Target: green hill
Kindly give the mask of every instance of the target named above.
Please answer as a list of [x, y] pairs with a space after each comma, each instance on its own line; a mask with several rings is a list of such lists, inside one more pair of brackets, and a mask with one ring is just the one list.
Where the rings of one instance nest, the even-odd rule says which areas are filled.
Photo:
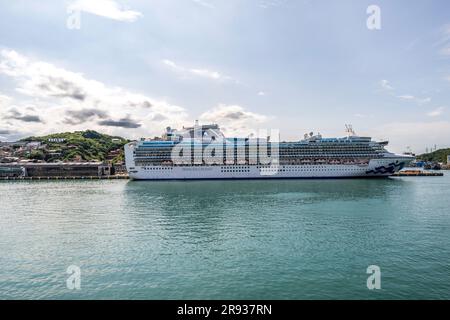
[[450, 155], [450, 148], [446, 148], [448, 149], [443, 149], [437, 150], [433, 152], [424, 154], [417, 156], [417, 159], [426, 161], [435, 162], [441, 162], [446, 163], [447, 161], [447, 155]]
[[[123, 147], [129, 140], [119, 137], [102, 134], [92, 130], [81, 131], [51, 134], [46, 136], [36, 137], [29, 137], [21, 140], [24, 141], [38, 141], [47, 146], [43, 149], [35, 150], [29, 154], [28, 158], [35, 159], [44, 160], [48, 162], [61, 161], [101, 161], [110, 160], [114, 163], [123, 162], [124, 156], [123, 151]], [[116, 154], [110, 152], [117, 150]], [[112, 155], [114, 159], [108, 159]]]

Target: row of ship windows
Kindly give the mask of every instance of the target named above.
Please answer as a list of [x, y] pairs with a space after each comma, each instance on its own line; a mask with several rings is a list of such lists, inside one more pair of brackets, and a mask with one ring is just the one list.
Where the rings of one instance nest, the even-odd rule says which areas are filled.
[[[358, 151], [362, 150], [367, 151], [373, 151], [384, 150], [381, 148], [357, 147], [347, 148], [338, 148], [340, 147], [332, 148], [323, 147], [319, 148], [275, 148], [281, 152], [303, 152], [331, 151], [335, 150], [342, 151]], [[218, 152], [245, 152], [243, 151], [250, 152], [255, 152], [268, 150], [269, 151], [274, 149], [272, 148], [259, 148], [261, 149], [255, 148], [211, 148], [210, 151], [213, 152], [214, 150]], [[138, 148], [134, 151], [141, 152], [164, 152], [171, 153], [173, 149], [163, 148], [154, 148], [150, 149], [142, 148]], [[182, 149], [178, 151], [185, 150], [188, 152], [196, 150], [195, 148], [191, 149], [187, 148], [188, 149]], [[206, 150], [203, 148], [198, 148], [198, 150]]]
[[[378, 153], [383, 150], [361, 149], [357, 149], [347, 150], [337, 149], [329, 150], [323, 149], [325, 150], [278, 150], [278, 154], [321, 154], [325, 153], [326, 154], [335, 153], [339, 154], [354, 153]], [[266, 154], [270, 154], [271, 150], [270, 149], [266, 151], [264, 150], [257, 151], [257, 150], [249, 152], [246, 150], [242, 150], [231, 152], [224, 152], [218, 151], [215, 153], [222, 154], [246, 154], [255, 155], [261, 153]], [[169, 151], [149, 150], [136, 150], [134, 154], [155, 154], [170, 155], [173, 153]], [[190, 154], [196, 154], [193, 150]], [[211, 154], [214, 154], [214, 152], [207, 152]], [[203, 149], [201, 152], [199, 149], [199, 152], [203, 153]]]
[[[258, 161], [251, 159], [252, 160], [245, 159], [247, 160], [240, 159], [237, 161], [226, 161], [210, 162], [206, 161], [200, 162], [194, 162], [190, 161], [177, 163], [174, 164], [173, 162], [168, 160], [166, 161], [147, 159], [143, 159], [140, 161], [135, 161], [136, 164], [140, 166], [163, 166], [184, 165], [193, 166], [222, 166], [226, 165], [231, 166], [243, 165], [258, 166], [262, 166], [267, 165], [267, 161]], [[343, 159], [339, 160], [327, 159], [302, 159], [294, 160], [284, 159], [280, 159], [276, 162], [272, 160], [272, 165], [287, 165], [291, 166], [296, 165], [325, 165], [348, 164], [364, 164], [368, 163], [371, 159]]]
[[341, 168], [337, 169], [333, 168], [329, 168], [325, 169], [319, 169], [321, 170], [313, 169], [281, 169], [278, 171], [284, 172], [301, 171], [358, 171], [361, 169], [353, 168]]
[[[262, 171], [271, 172], [300, 172], [298, 171], [304, 172], [308, 172], [327, 171], [340, 171], [338, 172], [347, 171], [360, 171], [360, 169], [354, 168], [340, 168], [338, 169], [319, 169], [321, 170], [313, 169], [280, 169], [278, 170], [274, 169], [264, 170]], [[241, 173], [248, 173], [251, 171], [249, 170], [221, 170], [222, 173], [226, 172]]]
[[[304, 156], [320, 156], [324, 157], [339, 156], [339, 157], [344, 156], [355, 156], [353, 155], [362, 156], [371, 156], [379, 154], [377, 153], [331, 153], [321, 154], [313, 153], [291, 154], [286, 154], [280, 153], [282, 154], [277, 154], [281, 157], [288, 157], [297, 156], [295, 157]], [[134, 155], [137, 157], [145, 157], [166, 158], [171, 158], [171, 155], [142, 153], [138, 153]], [[269, 154], [257, 155], [258, 154], [252, 155], [238, 154], [242, 157], [247, 157], [254, 158], [264, 156], [271, 156], [270, 152]], [[213, 156], [215, 155], [205, 155], [199, 154], [196, 158], [220, 158], [222, 155]], [[237, 156], [237, 154], [232, 155], [222, 156], [223, 158]], [[193, 159], [194, 155], [189, 156]], [[188, 158], [189, 154], [184, 157]]]
[[342, 168], [338, 169], [280, 169], [279, 171], [283, 172], [300, 171], [358, 171], [361, 169], [353, 168]]
[[[373, 149], [382, 149], [382, 146], [369, 146], [365, 144], [338, 145], [302, 145], [298, 146], [274, 145], [274, 147], [277, 147], [281, 149], [332, 149], [336, 148], [345, 149], [354, 149], [358, 148]], [[206, 144], [201, 148], [203, 149], [207, 147], [214, 149], [214, 148], [221, 149], [236, 149], [240, 148], [244, 149], [258, 149], [257, 145], [246, 145], [242, 144], [232, 145], [224, 145], [214, 146]], [[172, 145], [168, 146], [140, 146], [135, 149], [139, 150], [141, 149], [148, 150], [162, 150], [173, 149]], [[260, 145], [259, 149], [270, 149], [272, 146], [270, 145]], [[189, 145], [181, 145], [182, 148], [189, 148]], [[192, 146], [191, 144], [191, 148], [200, 148], [200, 146]]]
[[[277, 168], [276, 166], [272, 167], [258, 166], [255, 168], [269, 171], [273, 170], [277, 170], [282, 172], [293, 171], [317, 171], [319, 168], [322, 171], [330, 170], [334, 171], [351, 170], [359, 170], [356, 168], [329, 168], [326, 166], [315, 166], [314, 169], [306, 169], [303, 167], [297, 167], [297, 166], [286, 168], [285, 167]], [[229, 166], [231, 167], [221, 167], [221, 172], [250, 172], [250, 167], [235, 167]], [[154, 166], [155, 167], [151, 166], [147, 167], [143, 167], [144, 170], [173, 170], [173, 167], [166, 166], [162, 167]]]
[[[242, 148], [190, 148], [182, 148], [176, 152], [190, 152], [188, 151], [194, 152], [195, 150], [200, 151], [200, 150], [204, 151], [225, 153], [248, 152], [254, 153], [263, 152], [269, 152], [272, 150], [277, 150], [280, 152], [323, 152], [338, 151], [342, 152], [361, 151], [366, 151], [375, 152], [384, 151], [384, 148], [358, 147], [347, 148], [337, 147], [330, 147], [308, 148], [250, 148], [246, 147], [246, 148], [240, 147]], [[170, 148], [137, 148], [133, 151], [138, 152], [157, 152], [172, 153], [174, 149]]]
[[[250, 157], [267, 156], [274, 154], [281, 156], [334, 156], [357, 155], [375, 155], [380, 154], [379, 152], [365, 151], [356, 151], [348, 152], [336, 151], [331, 152], [288, 152], [270, 153], [272, 152], [264, 153], [226, 153], [222, 154], [222, 153], [217, 154], [211, 153], [201, 153], [197, 154], [193, 153], [184, 155], [182, 154], [176, 155], [182, 157], [195, 157], [193, 156], [202, 157], [230, 157], [239, 155], [240, 156]], [[152, 156], [169, 158], [172, 157], [172, 153], [146, 152], [135, 152], [133, 156]]]

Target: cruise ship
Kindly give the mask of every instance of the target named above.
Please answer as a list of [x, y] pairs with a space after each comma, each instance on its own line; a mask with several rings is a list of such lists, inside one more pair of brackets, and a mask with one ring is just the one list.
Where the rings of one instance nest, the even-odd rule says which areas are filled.
[[302, 140], [289, 142], [279, 141], [279, 133], [273, 132], [260, 134], [256, 137], [252, 135], [242, 138], [230, 138], [225, 136], [217, 124], [201, 125], [196, 121], [195, 125], [178, 130], [168, 127], [160, 138], [142, 139], [125, 145], [125, 157], [126, 167], [131, 179], [142, 180], [238, 179], [338, 178], [377, 177], [387, 177], [400, 170], [413, 160], [412, 156], [395, 154], [386, 150], [387, 141], [373, 141], [371, 137], [363, 137], [356, 135], [351, 126], [346, 124], [347, 136], [339, 138], [324, 138], [319, 134], [307, 133]]

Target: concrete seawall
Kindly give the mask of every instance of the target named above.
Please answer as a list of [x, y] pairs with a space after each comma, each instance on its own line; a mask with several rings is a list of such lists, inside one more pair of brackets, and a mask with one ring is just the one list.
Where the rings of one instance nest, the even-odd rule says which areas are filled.
[[85, 163], [18, 163], [0, 164], [0, 180], [42, 180], [85, 179], [127, 179], [128, 175], [125, 171], [123, 166], [112, 166], [114, 165], [98, 162], [87, 162]]

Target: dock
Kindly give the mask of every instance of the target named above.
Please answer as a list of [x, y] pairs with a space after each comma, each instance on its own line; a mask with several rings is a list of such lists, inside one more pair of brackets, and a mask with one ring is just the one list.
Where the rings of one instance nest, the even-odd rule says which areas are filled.
[[112, 166], [111, 164], [100, 162], [68, 162], [66, 163], [10, 163], [0, 164], [0, 180], [11, 180], [15, 181], [28, 180], [101, 180], [124, 179], [129, 179], [128, 173], [124, 170], [123, 166]]
[[111, 176], [51, 176], [43, 177], [39, 176], [35, 177], [0, 177], [0, 180], [17, 181], [25, 181], [56, 180], [110, 180], [129, 179], [129, 175], [113, 175]]
[[393, 176], [402, 177], [416, 177], [418, 176], [423, 177], [427, 177], [444, 176], [444, 173], [440, 172], [431, 171], [417, 170], [403, 170], [405, 171], [400, 171], [393, 174]]

